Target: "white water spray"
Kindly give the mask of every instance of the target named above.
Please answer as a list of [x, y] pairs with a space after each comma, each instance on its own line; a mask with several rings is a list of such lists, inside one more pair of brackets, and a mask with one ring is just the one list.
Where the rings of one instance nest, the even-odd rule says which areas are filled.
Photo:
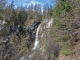
[[[38, 47], [39, 47], [39, 43], [38, 36], [39, 29], [41, 25], [39, 25], [36, 32], [36, 36], [33, 49], [34, 50]], [[36, 53], [34, 52], [33, 53], [29, 55], [29, 59], [30, 58]]]
[[39, 25], [36, 32], [36, 37], [33, 49], [34, 51], [38, 46], [39, 48], [39, 45], [38, 34], [40, 26], [41, 25]]

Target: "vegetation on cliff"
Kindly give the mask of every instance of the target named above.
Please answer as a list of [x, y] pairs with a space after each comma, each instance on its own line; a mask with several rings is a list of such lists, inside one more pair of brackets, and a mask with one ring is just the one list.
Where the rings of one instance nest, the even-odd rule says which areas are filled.
[[[33, 22], [36, 23], [34, 22], [39, 22], [39, 24], [43, 22], [42, 21], [45, 23], [43, 25], [42, 23], [43, 29], [42, 29], [43, 31], [39, 33], [42, 34], [44, 32], [45, 36], [41, 41], [43, 42], [44, 39], [44, 42], [42, 46], [41, 44], [42, 48], [44, 44], [45, 48], [43, 51], [46, 50], [46, 53], [48, 53], [49, 57], [48, 56], [47, 60], [56, 60], [57, 57], [59, 57], [59, 55], [63, 55], [68, 56], [74, 54], [76, 54], [76, 52], [74, 52], [79, 50], [75, 50], [74, 47], [75, 46], [77, 45], [78, 48], [80, 49], [80, 45], [79, 45], [76, 44], [79, 44], [80, 40], [80, 0], [57, 0], [56, 3], [55, 8], [51, 5], [45, 4], [43, 7], [43, 11], [42, 8], [39, 4], [32, 5], [34, 4], [32, 4], [26, 8], [21, 6], [21, 7], [14, 8], [14, 3], [13, 1], [10, 5], [6, 6], [5, 6], [7, 2], [5, 1], [7, 0], [2, 0], [3, 2], [0, 1], [0, 60], [19, 60], [22, 56], [26, 56], [26, 59], [30, 58], [29, 57], [30, 52], [31, 54], [31, 48], [29, 47], [33, 47], [33, 42], [30, 42], [35, 40], [33, 39], [29, 39], [30, 37], [30, 36], [27, 31], [29, 27]], [[45, 28], [46, 23], [50, 22], [48, 20], [53, 18], [53, 22], [52, 26], [50, 30], [50, 34], [47, 32], [49, 32], [48, 28]], [[33, 56], [35, 56], [34, 58], [33, 60], [38, 60], [36, 59], [35, 58], [40, 58], [40, 60], [44, 60], [44, 54], [39, 56], [39, 52], [40, 51]], [[32, 31], [30, 31], [31, 35], [34, 35], [36, 31], [33, 32], [33, 34], [32, 33]], [[2, 21], [5, 21], [5, 24], [3, 24], [4, 22]], [[32, 28], [33, 30], [35, 29], [33, 28]], [[31, 41], [29, 41], [27, 40], [31, 40]], [[44, 19], [45, 21], [43, 21]], [[41, 58], [42, 56], [43, 58]]]
[[[42, 6], [41, 8], [40, 4], [34, 4], [36, 5], [30, 4], [32, 5], [27, 6], [27, 8], [20, 6], [22, 7], [19, 7], [15, 8], [14, 6], [14, 2], [13, 2], [10, 4], [6, 5], [7, 3], [7, 1], [5, 0], [1, 0], [0, 3], [0, 60], [18, 60], [24, 55], [26, 55], [29, 59], [28, 55], [29, 57], [30, 51], [30, 47], [32, 47], [35, 35], [36, 30], [38, 26], [36, 28], [34, 32], [32, 31], [31, 30], [29, 35], [29, 33], [27, 31], [29, 27], [31, 29], [32, 26], [33, 31], [34, 29], [31, 24], [32, 24], [33, 23], [40, 22], [45, 19], [47, 18], [51, 18], [49, 17], [53, 15], [50, 13], [54, 10], [52, 8], [54, 7], [51, 5], [45, 4], [43, 8], [43, 13], [42, 10]], [[33, 38], [33, 39], [30, 38], [30, 34], [34, 37]], [[4, 1], [4, 5], [3, 3]], [[31, 25], [31, 27], [29, 26]]]
[[73, 1], [75, 0], [58, 0], [56, 6], [53, 11], [53, 13], [54, 19], [53, 17], [54, 20], [51, 32], [51, 36], [55, 38], [52, 39], [56, 41], [60, 44], [60, 54], [63, 55], [70, 55], [75, 53], [73, 48], [74, 44], [75, 46], [78, 41], [79, 43], [80, 37], [79, 39], [80, 33], [79, 34], [80, 30], [79, 32], [80, 26], [80, 7], [79, 9], [80, 5], [80, 1], [78, 0]]

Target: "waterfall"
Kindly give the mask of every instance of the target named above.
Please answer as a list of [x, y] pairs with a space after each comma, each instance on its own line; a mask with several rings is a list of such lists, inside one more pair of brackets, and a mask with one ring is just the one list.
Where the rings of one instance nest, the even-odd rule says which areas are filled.
[[[41, 25], [42, 24], [40, 24], [37, 29], [36, 34], [36, 36], [33, 49], [34, 50], [38, 47], [39, 47], [39, 43], [38, 36], [39, 29]], [[36, 53], [34, 52], [33, 53], [29, 55], [29, 59], [30, 58]]]
[[35, 50], [38, 46], [39, 48], [39, 45], [38, 34], [40, 26], [41, 25], [39, 25], [36, 32], [36, 36], [34, 45], [33, 50]]
[[[38, 46], [39, 48], [39, 45], [38, 34], [41, 24], [40, 24], [37, 29], [36, 34], [35, 42], [34, 45], [33, 50], [35, 50]], [[53, 19], [50, 19], [46, 27], [49, 28], [51, 25], [53, 21]]]
[[[39, 38], [38, 40], [39, 36], [39, 30], [43, 23], [44, 25], [45, 23], [45, 29], [48, 28], [50, 28], [51, 24], [52, 26], [53, 19], [48, 19], [50, 20], [46, 19], [48, 20], [44, 20], [42, 24], [39, 25], [36, 31], [36, 33], [34, 45], [32, 49], [31, 48], [32, 53], [30, 55], [29, 53], [29, 57], [28, 55], [29, 59], [33, 58], [36, 53], [36, 51], [35, 50], [40, 47], [39, 44]], [[40, 50], [42, 50], [44, 52], [45, 51], [44, 47], [41, 47]], [[44, 35], [44, 34], [43, 32], [41, 37], [45, 36]], [[44, 27], [43, 28], [44, 30]]]

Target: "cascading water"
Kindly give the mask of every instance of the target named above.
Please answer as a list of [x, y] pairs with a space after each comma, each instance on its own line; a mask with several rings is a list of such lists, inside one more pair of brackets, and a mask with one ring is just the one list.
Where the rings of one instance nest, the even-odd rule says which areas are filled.
[[39, 48], [39, 45], [38, 34], [40, 26], [41, 25], [39, 25], [36, 32], [36, 37], [33, 49], [34, 51], [38, 46]]
[[[34, 50], [38, 47], [39, 47], [39, 43], [38, 36], [39, 29], [41, 25], [42, 24], [40, 24], [37, 29], [36, 34], [36, 36], [33, 49]], [[30, 58], [36, 53], [34, 52], [33, 53], [29, 55], [29, 59]]]
[[[36, 51], [37, 48], [41, 48], [39, 49], [42, 50], [44, 52], [45, 51], [44, 48], [39, 46], [39, 41], [38, 37], [39, 39], [39, 34], [40, 26], [44, 24], [45, 22], [46, 24], [45, 25], [45, 29], [48, 28], [50, 28], [51, 24], [52, 26], [53, 19], [48, 19], [50, 20], [46, 19], [48, 20], [44, 20], [43, 23], [39, 25], [37, 29], [36, 34], [34, 45], [32, 49], [32, 53], [28, 56], [30, 60], [36, 53], [35, 49]], [[44, 35], [45, 34], [42, 34], [42, 38]]]

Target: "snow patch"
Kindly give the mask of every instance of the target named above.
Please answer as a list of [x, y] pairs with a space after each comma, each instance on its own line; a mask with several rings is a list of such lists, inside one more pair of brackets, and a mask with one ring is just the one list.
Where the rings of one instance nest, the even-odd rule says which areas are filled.
[[44, 34], [42, 34], [41, 37], [42, 39], [44, 36]]
[[30, 58], [35, 54], [31, 54], [30, 56], [29, 54], [29, 58]]
[[44, 52], [46, 50], [43, 49], [42, 51]]
[[50, 19], [45, 19], [43, 22], [43, 24], [45, 24], [43, 28], [46, 29], [46, 28], [50, 28], [51, 24], [52, 26], [53, 19], [52, 18]]
[[19, 60], [26, 60], [25, 57], [23, 57]]
[[53, 19], [50, 19], [48, 24], [47, 27], [48, 28], [52, 25]]
[[34, 53], [29, 55], [29, 58], [32, 58], [35, 53], [34, 51]]

